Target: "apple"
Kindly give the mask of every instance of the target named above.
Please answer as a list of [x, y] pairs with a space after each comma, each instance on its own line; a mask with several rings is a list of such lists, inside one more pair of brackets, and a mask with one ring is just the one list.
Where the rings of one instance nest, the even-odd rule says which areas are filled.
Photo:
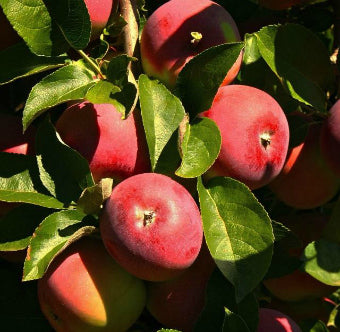
[[0, 32], [1, 30], [0, 37], [0, 51], [1, 51], [15, 44], [20, 41], [20, 37], [19, 36], [13, 28], [12, 26], [3, 12], [3, 11], [0, 5]]
[[93, 177], [96, 182], [105, 177], [113, 178], [117, 180], [121, 180], [132, 175], [149, 171], [150, 167], [145, 137], [140, 124], [139, 115], [136, 110], [126, 119], [122, 119], [122, 115], [110, 104], [94, 104], [86, 101], [71, 106], [65, 110], [56, 123], [56, 129], [65, 143], [79, 152], [82, 156], [88, 160]]
[[84, 0], [86, 6], [90, 17], [91, 25], [91, 41], [99, 37], [103, 30], [106, 26], [110, 17], [111, 12], [115, 2], [119, 0]]
[[[233, 19], [227, 11], [221, 6], [214, 2], [207, 0], [170, 0], [156, 9], [148, 19], [143, 28], [140, 45], [142, 65], [145, 73], [158, 79], [170, 88], [174, 87], [178, 74], [187, 62], [193, 57], [208, 48], [228, 42], [235, 42], [240, 41], [240, 36], [236, 25]], [[222, 85], [229, 84], [236, 77], [241, 65], [242, 59], [242, 52], [237, 60], [229, 71]]]
[[270, 95], [263, 91], [253, 87], [242, 85], [231, 85], [220, 87], [209, 110], [201, 114], [215, 121], [220, 130], [222, 138], [221, 152], [213, 165], [208, 171], [207, 177], [218, 176], [229, 176], [243, 182], [252, 189], [256, 189], [270, 183], [279, 173], [283, 166], [288, 148], [289, 134], [289, 129], [286, 117], [280, 106]]
[[195, 262], [182, 274], [178, 277], [164, 282], [149, 282], [147, 286], [147, 307], [152, 316], [165, 326], [170, 328], [174, 328], [183, 332], [192, 331], [194, 324], [198, 318], [204, 306], [205, 302], [206, 288], [210, 277], [216, 264], [214, 262], [204, 241], [201, 250]]
[[108, 251], [118, 263], [129, 272], [139, 278], [151, 281], [162, 281], [176, 277], [191, 265], [197, 257], [201, 247], [203, 235], [202, 223], [199, 208], [190, 193], [181, 185], [167, 176], [155, 173], [145, 173], [133, 176], [121, 182], [115, 186], [109, 199], [107, 200], [100, 218], [100, 230], [103, 241]]
[[259, 0], [258, 3], [262, 6], [269, 9], [274, 10], [284, 10], [296, 5], [300, 5], [308, 2], [311, 0]]
[[121, 268], [108, 254], [100, 240], [94, 238], [86, 237], [74, 242], [62, 252], [53, 260], [44, 276], [38, 282], [38, 296], [41, 309], [53, 328], [57, 331], [63, 332], [110, 331], [120, 332], [125, 331], [136, 321], [145, 307], [146, 299], [146, 292], [144, 283]]
[[[265, 286], [271, 293], [275, 297], [283, 301], [293, 302], [313, 300], [330, 294], [336, 290], [336, 288], [322, 283], [305, 272], [298, 269], [289, 274], [278, 278], [272, 278], [264, 280], [263, 282]], [[291, 250], [292, 256], [298, 257], [302, 254], [305, 247], [311, 242], [317, 240], [321, 237], [322, 232], [328, 221], [328, 216], [319, 213], [311, 212], [307, 212], [289, 216], [283, 217], [276, 219], [284, 224], [296, 234], [302, 243], [302, 247]]]
[[287, 205], [299, 209], [310, 209], [318, 207], [324, 204], [334, 197], [339, 188], [339, 180], [334, 173], [328, 166], [323, 157], [320, 150], [320, 136], [321, 126], [318, 124], [311, 124], [304, 142], [290, 150], [287, 157], [285, 164], [281, 172], [277, 178], [269, 184], [270, 189], [276, 194], [276, 197]]
[[293, 319], [279, 311], [271, 309], [265, 308], [259, 308], [259, 320], [257, 332], [302, 332], [300, 328], [297, 324]]
[[320, 139], [321, 145], [321, 152], [329, 166], [337, 175], [339, 178], [340, 176], [340, 122], [340, 99], [330, 108], [329, 115], [324, 122], [322, 127]]

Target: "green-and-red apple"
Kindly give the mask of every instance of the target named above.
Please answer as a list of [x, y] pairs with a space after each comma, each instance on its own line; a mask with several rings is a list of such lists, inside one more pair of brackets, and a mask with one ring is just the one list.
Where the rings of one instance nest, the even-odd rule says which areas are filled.
[[56, 123], [56, 128], [61, 137], [64, 142], [76, 150], [88, 160], [92, 174], [96, 182], [105, 177], [113, 178], [117, 180], [121, 180], [130, 176], [140, 173], [146, 172], [150, 169], [149, 158], [144, 134], [140, 125], [140, 121], [136, 110], [130, 116], [123, 120], [121, 115], [112, 104], [94, 104], [87, 102], [83, 102], [71, 106], [67, 109], [63, 113]]
[[100, 240], [89, 238], [82, 238], [68, 247], [53, 260], [46, 273], [38, 282], [38, 296], [42, 311], [54, 329], [59, 332], [81, 332], [94, 331], [121, 332], [126, 331], [138, 318], [145, 307], [146, 299], [146, 292], [144, 283], [128, 273], [119, 266], [107, 252]]
[[206, 288], [210, 277], [215, 266], [214, 262], [204, 241], [200, 253], [193, 265], [177, 278], [162, 282], [149, 282], [147, 286], [147, 307], [152, 316], [165, 326], [170, 328], [174, 328], [184, 332], [192, 331], [194, 324], [198, 318], [204, 306], [205, 302]]
[[[141, 37], [141, 55], [142, 63], [145, 73], [158, 79], [166, 85], [171, 88], [175, 85], [178, 74], [189, 60], [196, 55], [210, 47], [229, 42], [235, 42], [240, 40], [240, 36], [236, 25], [233, 19], [227, 11], [221, 6], [214, 2], [207, 0], [170, 0], [154, 11], [147, 21], [143, 29]], [[241, 65], [242, 59], [242, 52], [228, 73], [222, 85], [229, 84], [237, 75]]]
[[279, 200], [292, 207], [300, 209], [310, 209], [318, 207], [329, 201], [337, 192], [339, 188], [339, 181], [334, 172], [329, 168], [322, 155], [320, 149], [320, 134], [321, 126], [318, 124], [311, 124], [307, 135], [304, 142], [290, 150], [282, 170], [278, 177], [270, 183], [269, 187], [276, 195]]
[[271, 309], [265, 308], [260, 308], [259, 313], [259, 320], [257, 332], [302, 332], [300, 328], [294, 320], [288, 316], [279, 311]]
[[151, 281], [163, 281], [176, 277], [190, 266], [195, 260], [200, 250], [203, 236], [202, 222], [198, 206], [188, 191], [181, 185], [165, 175], [154, 173], [145, 173], [133, 176], [121, 182], [115, 186], [109, 199], [107, 200], [100, 218], [100, 230], [103, 241], [108, 251], [118, 263], [129, 272], [139, 278]]
[[220, 130], [222, 138], [222, 144], [220, 154], [212, 167], [208, 171], [207, 176], [229, 176], [243, 182], [252, 189], [256, 189], [267, 184], [277, 176], [283, 167], [288, 147], [289, 137], [289, 129], [286, 117], [279, 104], [268, 94], [256, 88], [243, 85], [227, 85], [219, 88], [210, 109], [201, 114], [215, 121]]

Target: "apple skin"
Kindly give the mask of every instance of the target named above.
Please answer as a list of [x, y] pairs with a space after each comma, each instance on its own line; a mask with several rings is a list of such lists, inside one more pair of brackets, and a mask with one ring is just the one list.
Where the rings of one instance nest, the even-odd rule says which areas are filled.
[[91, 40], [97, 39], [100, 35], [107, 24], [114, 4], [117, 0], [84, 0], [86, 6], [90, 17], [91, 25]]
[[[289, 129], [286, 117], [280, 106], [270, 95], [256, 88], [243, 85], [231, 85], [220, 87], [209, 110], [201, 114], [215, 121], [221, 132], [222, 142], [220, 154], [211, 168], [207, 172], [207, 177], [218, 176], [229, 176], [243, 182], [251, 189], [257, 189], [269, 183], [279, 174], [283, 166], [288, 148], [289, 136]], [[263, 138], [271, 141], [263, 141]]]
[[147, 307], [152, 316], [165, 326], [169, 328], [177, 329], [183, 332], [192, 331], [195, 323], [204, 307], [205, 301], [206, 289], [210, 276], [216, 266], [204, 241], [201, 250], [195, 262], [182, 274], [177, 278], [162, 282], [149, 282], [147, 285]]
[[144, 283], [123, 270], [108, 254], [100, 240], [88, 237], [80, 239], [69, 246], [53, 260], [46, 273], [38, 282], [38, 296], [41, 309], [53, 328], [57, 331], [63, 332], [112, 331], [119, 332], [126, 331], [138, 318], [145, 307], [146, 299], [146, 292]]
[[340, 122], [340, 99], [330, 109], [328, 118], [324, 122], [322, 127], [320, 139], [321, 147], [321, 151], [325, 159], [329, 166], [335, 173], [339, 178], [340, 176]]
[[202, 223], [200, 213], [196, 203], [190, 194], [184, 187], [167, 176], [155, 173], [144, 173], [129, 178], [115, 186], [109, 199], [107, 200], [100, 218], [100, 230], [103, 241], [108, 251], [118, 263], [129, 272], [139, 278], [151, 281], [163, 281], [176, 277], [191, 265], [197, 257], [201, 247], [203, 235]]
[[[330, 294], [338, 288], [322, 283], [305, 272], [298, 269], [287, 275], [277, 278], [266, 279], [263, 282], [266, 288], [270, 291], [273, 296], [282, 301], [291, 302], [306, 301], [316, 299]], [[301, 241], [302, 243], [302, 247], [291, 250], [292, 256], [298, 257], [302, 254], [305, 247], [311, 242], [319, 239], [328, 221], [328, 217], [322, 214], [313, 212], [304, 212], [296, 215], [277, 218], [277, 220], [281, 222], [294, 232]]]
[[12, 26], [3, 12], [2, 8], [0, 6], [0, 32], [1, 30], [0, 37], [0, 51], [1, 51], [17, 43], [21, 40], [19, 36], [13, 28]]
[[149, 171], [150, 165], [145, 137], [140, 126], [137, 110], [124, 121], [119, 113], [112, 104], [93, 104], [86, 101], [81, 103], [73, 105], [66, 109], [56, 123], [56, 129], [65, 143], [79, 152], [82, 156], [88, 160], [93, 177], [96, 182], [105, 177], [121, 180], [133, 175]]
[[309, 0], [258, 0], [259, 4], [264, 7], [273, 10], [284, 10], [296, 5], [300, 5], [311, 1]]
[[288, 316], [279, 311], [271, 309], [265, 308], [259, 308], [259, 322], [257, 332], [302, 332], [300, 328], [294, 320]]
[[[174, 87], [178, 74], [187, 62], [193, 57], [208, 48], [214, 46], [228, 42], [235, 42], [240, 41], [240, 36], [236, 25], [233, 19], [227, 11], [221, 6], [214, 2], [207, 0], [170, 0], [154, 11], [147, 21], [143, 29], [141, 37], [141, 57], [143, 68], [145, 73], [158, 79], [170, 88]], [[243, 52], [241, 52], [237, 60], [226, 76], [222, 85], [229, 84], [236, 77], [241, 65]], [[197, 43], [191, 43], [192, 39], [191, 32], [200, 32], [203, 38]]]
[[318, 124], [311, 124], [304, 142], [290, 150], [287, 155], [287, 159], [281, 173], [269, 185], [270, 189], [276, 194], [277, 198], [289, 206], [299, 209], [310, 209], [318, 207], [324, 204], [334, 197], [339, 188], [339, 180], [333, 171], [329, 168], [322, 155], [320, 149], [320, 136], [321, 126]]

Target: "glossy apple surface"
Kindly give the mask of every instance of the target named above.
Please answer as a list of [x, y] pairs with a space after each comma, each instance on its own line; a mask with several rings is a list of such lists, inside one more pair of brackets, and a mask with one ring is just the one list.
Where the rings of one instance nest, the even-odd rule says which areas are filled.
[[259, 321], [258, 328], [257, 332], [302, 332], [300, 328], [297, 324], [293, 319], [286, 315], [276, 310], [265, 308], [260, 308], [259, 313]]
[[112, 104], [94, 104], [87, 102], [73, 105], [66, 109], [56, 123], [56, 128], [64, 142], [76, 150], [84, 157], [88, 160], [92, 174], [96, 182], [105, 177], [113, 178], [117, 180], [120, 180], [139, 173], [145, 172], [149, 170], [149, 158], [144, 135], [139, 125], [136, 112], [123, 121], [120, 114]]
[[82, 332], [93, 331], [121, 332], [125, 331], [137, 320], [145, 305], [146, 299], [145, 283], [123, 270], [108, 254], [100, 240], [89, 238], [84, 238], [72, 244], [53, 260], [46, 273], [38, 283], [38, 295], [41, 309], [53, 328], [57, 331], [64, 332]]
[[[221, 6], [214, 2], [206, 0], [170, 0], [154, 11], [145, 24], [141, 37], [141, 57], [144, 70], [147, 74], [158, 79], [168, 86], [173, 87], [177, 78], [178, 74], [184, 66], [192, 57], [213, 46], [228, 42], [235, 42], [240, 40], [240, 36], [236, 25], [233, 19], [227, 11]], [[229, 83], [234, 80], [240, 68], [242, 60], [241, 54], [235, 63], [228, 73], [223, 83], [224, 85]], [[203, 37], [199, 40], [193, 40], [192, 32], [199, 32]]]
[[289, 139], [289, 131], [287, 119], [279, 104], [268, 94], [256, 88], [243, 85], [220, 86], [210, 109], [202, 114], [202, 115], [215, 121], [220, 130], [222, 138], [222, 144], [219, 156], [208, 172], [207, 176], [229, 176], [243, 182], [252, 189], [264, 186], [274, 179], [282, 169], [286, 156]]
[[162, 281], [176, 277], [191, 265], [196, 258], [201, 248], [203, 233], [201, 217], [196, 203], [188, 191], [181, 185], [165, 175], [153, 173], [144, 173], [128, 178], [115, 186], [110, 197], [106, 202], [100, 220], [100, 230], [103, 241], [108, 251], [118, 263], [122, 265], [125, 269], [139, 278], [151, 281]]

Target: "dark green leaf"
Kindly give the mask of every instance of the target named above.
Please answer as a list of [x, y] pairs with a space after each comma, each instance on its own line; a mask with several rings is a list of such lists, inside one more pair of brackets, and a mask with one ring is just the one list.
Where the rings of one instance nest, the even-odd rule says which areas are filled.
[[182, 156], [182, 162], [180, 168], [176, 171], [176, 175], [183, 177], [198, 177], [207, 171], [215, 161], [220, 151], [221, 143], [221, 134], [215, 122], [207, 118], [196, 118], [191, 124], [187, 124], [185, 134], [181, 144]]
[[159, 81], [150, 79], [144, 74], [139, 77], [139, 89], [141, 110], [146, 137], [150, 155], [152, 170], [154, 170], [162, 151], [166, 145], [184, 117], [185, 111], [179, 99], [175, 96], [162, 84]]
[[24, 271], [23, 280], [26, 281], [41, 278], [45, 272], [52, 259], [72, 241], [86, 233], [93, 232], [95, 228], [92, 219], [88, 219], [84, 214], [76, 210], [68, 210], [66, 211], [56, 212], [48, 216], [39, 226], [36, 230], [30, 242], [28, 249], [27, 257], [24, 264]]
[[0, 0], [0, 4], [9, 21], [18, 33], [24, 40], [32, 52], [38, 55], [50, 56], [55, 55], [59, 55], [65, 52], [69, 47], [58, 26], [53, 22], [44, 2], [44, 0], [15, 0], [17, 1]]
[[301, 323], [301, 328], [302, 332], [329, 332], [329, 330], [323, 321], [318, 320], [314, 319], [310, 319], [306, 320]]
[[338, 199], [338, 200], [335, 204], [334, 208], [333, 208], [331, 216], [323, 232], [323, 237], [327, 239], [336, 243], [340, 244], [340, 199]]
[[190, 114], [191, 118], [193, 118], [198, 114], [205, 110], [209, 109], [216, 94], [218, 89], [232, 66], [240, 54], [243, 47], [243, 43], [229, 43], [210, 48], [191, 59], [184, 67], [179, 74], [176, 84], [176, 94], [180, 96], [186, 111]]
[[128, 66], [130, 62], [134, 59], [124, 54], [114, 57], [109, 63], [107, 69], [106, 75], [108, 80], [115, 85], [116, 85], [121, 88], [125, 87], [124, 86], [128, 81]]
[[270, 219], [267, 213], [249, 189], [242, 183], [230, 178], [217, 177], [210, 180], [205, 187], [200, 179], [198, 183], [198, 188], [205, 238], [210, 251], [218, 267], [235, 288], [236, 296], [236, 300], [239, 302], [257, 286], [261, 281], [269, 268], [273, 252], [273, 247], [274, 237]]
[[47, 76], [32, 88], [26, 103], [23, 115], [23, 123], [24, 129], [27, 129], [31, 122], [46, 110], [61, 103], [72, 100], [83, 99], [90, 87], [94, 85], [95, 83], [90, 72], [84, 68], [81, 67], [76, 64], [72, 64], [58, 70]]

